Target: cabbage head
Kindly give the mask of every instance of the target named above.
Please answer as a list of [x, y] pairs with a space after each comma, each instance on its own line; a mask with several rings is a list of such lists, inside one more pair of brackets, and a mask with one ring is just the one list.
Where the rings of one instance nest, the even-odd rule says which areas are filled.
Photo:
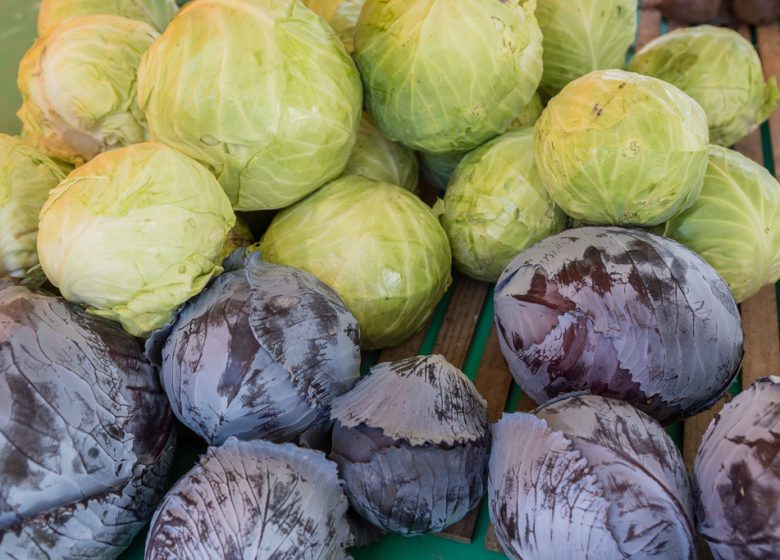
[[37, 20], [38, 34], [42, 35], [65, 19], [77, 16], [105, 14], [106, 15], [115, 15], [145, 22], [159, 32], [163, 31], [178, 10], [175, 0], [41, 0]]
[[358, 176], [346, 176], [330, 183], [304, 200], [278, 214], [262, 239], [260, 246], [263, 258], [269, 262], [300, 268], [312, 274], [333, 288], [342, 298], [359, 323], [363, 348], [373, 349], [396, 345], [422, 327], [451, 282], [451, 254], [446, 235], [432, 211], [414, 195], [399, 187]]
[[731, 146], [746, 136], [767, 119], [774, 110], [780, 97], [774, 76], [765, 84], [761, 61], [753, 45], [734, 30], [705, 25], [679, 29], [664, 35], [649, 43], [635, 55], [629, 66], [630, 71], [655, 77], [675, 85], [696, 100], [706, 112], [709, 122], [711, 143], [724, 146]]
[[775, 178], [762, 166], [734, 151], [717, 146], [710, 146], [709, 162], [701, 194], [693, 206], [673, 218], [664, 226], [664, 235], [678, 241], [700, 255], [723, 276], [738, 303], [754, 295], [765, 285], [777, 282], [780, 277], [780, 186]]
[[143, 336], [169, 322], [176, 307], [202, 290], [214, 274], [221, 272], [217, 259], [235, 219], [227, 198], [212, 175], [195, 161], [164, 145], [143, 143], [103, 154], [75, 170], [52, 191], [41, 211], [38, 239], [38, 253], [44, 273], [68, 301], [87, 304], [93, 314], [119, 322], [131, 335]]
[[0, 134], [0, 276], [10, 276], [16, 278], [24, 278], [29, 270], [38, 264], [36, 245], [38, 226], [38, 216], [41, 208], [46, 201], [49, 193], [65, 176], [58, 166], [49, 158], [17, 137]]
[[280, 208], [290, 205], [342, 173], [354, 145], [362, 107], [362, 91], [357, 70], [331, 27], [297, 0], [199, 0], [185, 6], [144, 57], [138, 76], [139, 101], [148, 119], [151, 138], [175, 148], [212, 169], [236, 210], [245, 211]]
[[419, 165], [415, 153], [401, 144], [387, 140], [381, 132], [375, 125], [368, 114], [364, 113], [358, 132], [356, 144], [344, 171], [344, 175], [361, 175], [370, 179], [389, 183], [400, 186], [414, 193], [418, 191]]
[[520, 129], [528, 127], [533, 127], [543, 112], [544, 108], [541, 98], [538, 92], [537, 92], [519, 115], [517, 115], [510, 125], [509, 130]]
[[354, 38], [357, 22], [363, 6], [366, 0], [303, 0], [306, 5], [331, 25], [338, 35], [350, 55], [354, 52]]
[[68, 19], [39, 38], [24, 56], [19, 66], [18, 85], [24, 102], [17, 114], [22, 122], [22, 137], [46, 154], [74, 165], [79, 165], [108, 150], [141, 142], [146, 139], [146, 123], [136, 101], [136, 72], [142, 58], [157, 36], [157, 32], [145, 23], [113, 15], [93, 15]]
[[[489, 139], [504, 132], [514, 118], [527, 104], [538, 87], [539, 51], [532, 43], [535, 1], [526, 2], [521, 9], [519, 0], [367, 0], [359, 18], [355, 38], [356, 57], [364, 82], [368, 108], [387, 137], [415, 149], [438, 154], [472, 149]], [[531, 61], [525, 54], [532, 48]]]
[[497, 281], [507, 264], [520, 252], [536, 242], [564, 229], [567, 221], [565, 215], [552, 201], [543, 185], [536, 169], [533, 147], [534, 133], [532, 127], [508, 132], [490, 141], [468, 154], [457, 167], [443, 200], [440, 220], [449, 239], [455, 263], [459, 270], [476, 279], [491, 282]]
[[536, 125], [536, 160], [540, 175], [553, 200], [571, 217], [586, 223], [637, 225], [659, 225], [693, 204], [700, 191], [707, 165], [708, 125], [705, 113], [695, 101], [676, 87], [657, 79], [619, 70], [595, 71], [572, 82], [550, 101]]
[[637, 0], [539, 0], [536, 14], [544, 37], [543, 46], [544, 75], [540, 86], [547, 95], [554, 96], [570, 82], [595, 70], [624, 68], [627, 51], [634, 41], [637, 27]]

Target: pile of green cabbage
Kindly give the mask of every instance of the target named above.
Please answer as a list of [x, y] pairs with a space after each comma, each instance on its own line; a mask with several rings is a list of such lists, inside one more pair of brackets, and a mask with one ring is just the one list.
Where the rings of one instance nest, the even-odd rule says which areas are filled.
[[[709, 144], [729, 144], [745, 136], [769, 116], [779, 98], [773, 79], [765, 83], [755, 48], [734, 31], [708, 26], [677, 30], [643, 47], [624, 70], [636, 29], [637, 0], [293, 0], [197, 0], [179, 9], [172, 0], [118, 0], [111, 2], [43, 0], [38, 21], [40, 36], [20, 65], [22, 140], [4, 139], [7, 194], [2, 272], [20, 278], [46, 278], [68, 298], [142, 336], [171, 319], [177, 307], [202, 289], [234, 250], [262, 236], [263, 258], [304, 268], [334, 286], [361, 322], [364, 346], [374, 348], [399, 343], [425, 324], [450, 282], [449, 263], [478, 280], [494, 281], [516, 253], [573, 223], [655, 227], [701, 253], [724, 275], [739, 300], [777, 279], [774, 200], [771, 177]], [[270, 226], [270, 213], [250, 232], [241, 214], [283, 209]], [[433, 204], [427, 184], [445, 193], [432, 212], [414, 194]]]

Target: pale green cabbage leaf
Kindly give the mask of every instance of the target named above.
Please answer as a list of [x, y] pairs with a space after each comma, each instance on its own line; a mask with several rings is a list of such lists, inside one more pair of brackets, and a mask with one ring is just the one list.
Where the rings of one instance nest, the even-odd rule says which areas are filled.
[[585, 223], [652, 226], [662, 223], [694, 203], [700, 191], [707, 165], [708, 125], [704, 111], [694, 100], [674, 86], [657, 79], [619, 70], [595, 71], [572, 82], [550, 101], [536, 124], [536, 161], [540, 175], [553, 200], [570, 216]]
[[229, 231], [236, 221], [228, 199], [211, 173], [195, 161], [162, 144], [142, 143], [102, 154], [74, 171], [52, 191], [41, 211], [37, 246], [41, 265], [47, 277], [69, 301], [86, 304], [92, 313], [121, 323], [125, 330], [136, 336], [144, 336], [170, 321], [175, 308], [202, 290], [212, 277], [221, 271], [217, 261]]
[[682, 243], [702, 256], [724, 277], [738, 303], [753, 296], [765, 285], [777, 282], [780, 277], [780, 186], [775, 178], [761, 165], [737, 152], [714, 145], [709, 150], [709, 162], [701, 194], [691, 207], [668, 222], [662, 231], [665, 235]]
[[143, 58], [138, 77], [139, 102], [146, 114], [152, 139], [170, 145], [211, 168], [237, 210], [260, 210], [287, 207], [342, 173], [355, 142], [362, 106], [362, 89], [356, 67], [333, 30], [318, 16], [296, 0], [198, 0], [185, 6]]
[[38, 39], [23, 57], [18, 70], [18, 84], [23, 103], [17, 114], [22, 122], [22, 137], [49, 156], [74, 165], [79, 165], [108, 150], [145, 141], [147, 135], [145, 119], [137, 104], [136, 89], [136, 73], [142, 57], [157, 37], [157, 32], [145, 23], [113, 15], [92, 15], [68, 19]]
[[637, 26], [637, 0], [539, 0], [536, 14], [544, 37], [543, 46], [544, 75], [540, 86], [549, 97], [555, 95], [570, 82], [595, 70], [624, 68], [626, 55], [635, 38]]
[[344, 175], [361, 175], [367, 178], [400, 186], [414, 193], [418, 191], [419, 165], [415, 153], [401, 144], [387, 140], [381, 132], [372, 121], [369, 115], [364, 113], [358, 132], [356, 144], [344, 171]]
[[518, 253], [536, 242], [564, 229], [567, 220], [562, 211], [553, 203], [539, 177], [534, 159], [534, 133], [532, 127], [508, 132], [490, 141], [468, 154], [457, 167], [443, 199], [440, 220], [449, 239], [455, 264], [463, 272], [476, 279], [491, 282], [496, 282], [506, 266]]
[[362, 9], [355, 35], [355, 52], [365, 86], [368, 108], [385, 136], [415, 149], [437, 154], [471, 149], [504, 131], [527, 104], [538, 87], [541, 52], [532, 44], [535, 2], [530, 0], [521, 6], [519, 0], [394, 0], [382, 1], [368, 0]]

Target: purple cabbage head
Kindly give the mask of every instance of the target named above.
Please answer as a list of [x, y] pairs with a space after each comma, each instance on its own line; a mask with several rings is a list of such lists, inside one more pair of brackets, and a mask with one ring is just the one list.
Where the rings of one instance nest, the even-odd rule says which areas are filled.
[[348, 506], [342, 483], [338, 478], [336, 465], [326, 459], [323, 453], [297, 447], [291, 444], [277, 444], [262, 440], [241, 441], [231, 437], [222, 446], [209, 448], [196, 466], [177, 482], [164, 498], [153, 519], [146, 543], [145, 560], [223, 559], [255, 559], [338, 560], [347, 558], [346, 547], [350, 545], [351, 535], [346, 516]]
[[396, 362], [379, 364], [348, 393], [334, 401], [332, 415], [334, 421], [331, 457], [339, 466], [351, 506], [366, 520], [385, 531], [403, 535], [415, 535], [439, 531], [461, 519], [476, 506], [483, 495], [489, 444], [489, 428], [486, 403], [466, 376], [440, 355], [413, 357]]
[[743, 334], [737, 306], [723, 278], [702, 258], [676, 242], [639, 230], [610, 227], [588, 227], [566, 231], [548, 238], [520, 253], [504, 271], [495, 289], [495, 316], [502, 352], [517, 383], [539, 404], [562, 394], [584, 391], [625, 400], [666, 424], [709, 408], [727, 389], [739, 369], [743, 354]]
[[493, 444], [490, 459], [488, 489], [490, 515], [498, 539], [507, 555], [512, 559], [551, 558], [563, 560], [635, 558], [665, 560], [695, 560], [696, 554], [689, 481], [681, 455], [665, 431], [655, 420], [624, 402], [593, 395], [581, 395], [554, 400], [530, 414], [506, 414], [493, 428]]
[[116, 558], [150, 518], [163, 493], [174, 450], [174, 418], [151, 365], [146, 360], [140, 343], [113, 323], [87, 315], [78, 308], [42, 292], [5, 284], [0, 289], [0, 553], [3, 558]]
[[760, 379], [726, 405], [711, 422], [705, 434], [694, 464], [694, 492], [698, 529], [708, 544], [716, 560], [759, 560], [780, 558], [780, 376]]
[[[170, 326], [152, 336], [147, 344], [150, 355], [160, 364], [162, 385], [179, 420], [211, 444], [220, 444], [232, 435], [240, 439], [260, 438], [278, 442], [294, 440], [308, 429], [329, 420], [331, 399], [349, 389], [359, 377], [360, 356], [358, 323], [335, 292], [310, 274], [294, 268], [261, 262], [258, 253], [249, 253], [244, 259], [243, 266], [220, 275], [200, 294], [187, 303]], [[241, 261], [237, 252], [229, 261]]]

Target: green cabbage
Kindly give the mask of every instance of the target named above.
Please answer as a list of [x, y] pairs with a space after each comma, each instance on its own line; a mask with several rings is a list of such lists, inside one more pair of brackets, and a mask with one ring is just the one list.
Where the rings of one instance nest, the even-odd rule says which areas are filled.
[[648, 44], [636, 54], [628, 67], [632, 71], [658, 78], [677, 86], [697, 101], [705, 111], [709, 120], [710, 140], [713, 144], [729, 146], [742, 139], [759, 126], [773, 112], [780, 97], [774, 76], [765, 84], [761, 61], [753, 45], [738, 33], [730, 29], [710, 26], [699, 26], [676, 30], [660, 37]]
[[36, 240], [38, 228], [38, 215], [50, 192], [65, 176], [55, 163], [36, 149], [16, 137], [0, 134], [0, 275], [21, 278], [26, 277], [29, 270], [38, 264], [36, 249]]
[[415, 196], [402, 188], [356, 176], [346, 176], [332, 182], [297, 204], [279, 213], [263, 237], [260, 245], [264, 260], [306, 270], [335, 289], [343, 299], [360, 324], [361, 344], [364, 348], [380, 348], [397, 344], [421, 328], [450, 284], [451, 254], [446, 235], [431, 210]]
[[354, 39], [358, 20], [364, 4], [366, 0], [343, 0], [329, 21], [329, 22], [338, 35], [347, 50], [351, 55], [354, 51]]
[[469, 153], [458, 166], [449, 184], [442, 206], [441, 222], [449, 239], [455, 264], [463, 272], [476, 279], [491, 282], [497, 281], [505, 267], [518, 253], [536, 242], [564, 229], [567, 218], [551, 200], [539, 177], [534, 160], [534, 132], [531, 127], [505, 133]]
[[694, 205], [668, 222], [663, 229], [665, 235], [682, 243], [702, 256], [724, 277], [738, 302], [755, 295], [764, 285], [774, 283], [780, 279], [780, 184], [765, 168], [737, 152], [716, 146], [710, 146], [709, 162], [701, 194]]
[[530, 100], [537, 88], [540, 52], [532, 43], [535, 1], [526, 2], [521, 10], [519, 0], [390, 0], [366, 2], [359, 18], [355, 38], [356, 57], [365, 85], [368, 107], [380, 128], [388, 138], [413, 148], [437, 154], [471, 149], [504, 131]]
[[571, 217], [586, 223], [638, 225], [658, 225], [693, 204], [700, 191], [707, 164], [708, 140], [708, 125], [705, 113], [695, 101], [677, 88], [660, 80], [619, 70], [593, 72], [571, 83], [550, 101], [536, 125], [536, 162], [543, 181], [554, 201]]
[[537, 92], [519, 115], [517, 115], [510, 125], [509, 129], [511, 130], [529, 127], [533, 127], [543, 112], [544, 107], [540, 96]]
[[19, 66], [18, 85], [24, 102], [18, 113], [23, 125], [22, 137], [51, 157], [76, 165], [80, 165], [107, 150], [145, 141], [146, 135], [145, 119], [136, 102], [136, 72], [142, 57], [158, 35], [153, 28], [142, 22], [111, 15], [94, 15], [68, 19], [38, 39], [24, 56]]
[[331, 25], [338, 35], [350, 55], [354, 52], [354, 38], [357, 22], [363, 6], [366, 0], [303, 0], [306, 5]]
[[237, 210], [256, 210], [286, 207], [342, 173], [353, 148], [361, 112], [362, 94], [358, 72], [332, 29], [308, 8], [294, 0], [198, 0], [184, 7], [143, 59], [139, 72], [139, 101], [148, 118], [151, 137], [184, 152], [212, 169]]
[[132, 335], [143, 336], [167, 323], [176, 307], [200, 291], [220, 269], [216, 261], [235, 220], [229, 201], [211, 173], [192, 159], [160, 144], [142, 143], [102, 154], [74, 171], [52, 191], [41, 212], [37, 247], [41, 265], [47, 277], [69, 301], [87, 304], [92, 313], [117, 321]]
[[544, 74], [541, 85], [544, 92], [551, 96], [555, 95], [568, 83], [595, 70], [624, 68], [627, 51], [634, 41], [637, 27], [637, 0], [539, 0], [536, 14], [544, 37], [543, 50]]
[[400, 186], [414, 193], [418, 191], [419, 166], [415, 153], [404, 146], [387, 140], [373, 123], [368, 115], [364, 113], [358, 132], [356, 144], [344, 171], [344, 175], [361, 175], [367, 178]]
[[39, 35], [42, 35], [65, 19], [77, 16], [105, 14], [106, 15], [115, 15], [145, 22], [161, 33], [164, 30], [178, 9], [175, 0], [42, 0], [39, 7], [37, 25]]
[[[534, 12], [537, 1], [525, 0], [528, 9], [529, 25], [529, 44], [521, 57], [521, 64], [524, 73], [531, 82], [540, 83], [543, 73], [543, 36]], [[521, 111], [510, 124], [508, 129], [518, 129], [533, 125], [541, 114], [543, 107], [542, 101], [538, 91], [536, 91]], [[522, 81], [518, 87], [525, 88], [526, 84]]]

